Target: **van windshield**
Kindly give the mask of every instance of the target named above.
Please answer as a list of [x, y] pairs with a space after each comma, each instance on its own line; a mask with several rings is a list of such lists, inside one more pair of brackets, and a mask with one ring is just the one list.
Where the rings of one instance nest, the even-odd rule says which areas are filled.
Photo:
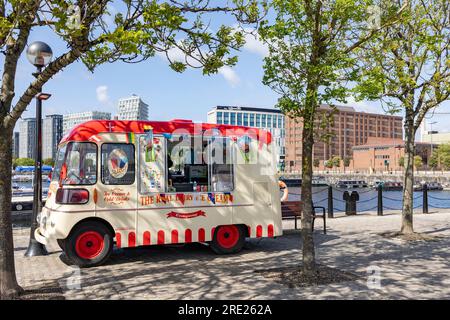
[[70, 143], [60, 146], [58, 150], [55, 165], [55, 167], [52, 178], [53, 181], [61, 181], [62, 184], [69, 185], [88, 185], [95, 184], [97, 180], [97, 147], [95, 143], [81, 142], [70, 142]]

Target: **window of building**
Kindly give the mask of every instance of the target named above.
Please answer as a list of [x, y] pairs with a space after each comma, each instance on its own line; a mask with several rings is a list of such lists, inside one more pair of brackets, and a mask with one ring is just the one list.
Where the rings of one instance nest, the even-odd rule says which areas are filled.
[[250, 127], [254, 127], [255, 125], [255, 114], [250, 114]]
[[248, 126], [248, 122], [249, 114], [248, 113], [244, 113], [244, 120], [243, 124], [244, 122], [244, 126]]
[[130, 185], [134, 183], [135, 179], [135, 150], [133, 144], [117, 143], [104, 143], [101, 148], [101, 179], [103, 184], [108, 185]]
[[267, 115], [267, 127], [272, 127], [272, 115]]
[[256, 127], [261, 127], [261, 114], [256, 114]]
[[229, 124], [229, 113], [227, 112], [225, 113], [224, 114], [224, 119], [223, 123], [225, 124]]
[[264, 113], [262, 116], [262, 127], [266, 127], [266, 116]]
[[242, 113], [237, 113], [237, 125], [241, 126], [242, 124]]
[[217, 112], [217, 122], [218, 124], [222, 124], [223, 122], [222, 112]]
[[231, 125], [235, 125], [236, 123], [236, 113], [234, 112], [233, 111], [230, 115], [230, 123]]

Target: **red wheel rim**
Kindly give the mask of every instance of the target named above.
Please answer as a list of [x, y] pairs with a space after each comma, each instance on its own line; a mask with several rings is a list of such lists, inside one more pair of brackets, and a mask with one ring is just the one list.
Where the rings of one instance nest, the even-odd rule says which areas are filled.
[[84, 259], [92, 259], [98, 256], [102, 251], [104, 247], [104, 241], [103, 237], [100, 233], [93, 231], [89, 231], [83, 233], [77, 238], [75, 248], [76, 252], [78, 256]]
[[227, 249], [233, 247], [238, 243], [240, 235], [239, 236], [239, 231], [237, 227], [233, 225], [229, 225], [231, 226], [223, 226], [219, 227], [217, 231], [216, 238], [217, 241], [220, 246]]

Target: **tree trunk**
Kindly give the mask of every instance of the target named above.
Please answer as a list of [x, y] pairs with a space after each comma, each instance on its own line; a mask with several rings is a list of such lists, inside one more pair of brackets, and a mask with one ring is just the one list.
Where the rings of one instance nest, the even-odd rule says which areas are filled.
[[414, 165], [415, 143], [415, 139], [414, 118], [412, 114], [407, 110], [404, 128], [405, 130], [405, 146], [404, 169], [404, 181], [403, 198], [402, 217], [402, 221], [401, 232], [404, 234], [409, 234], [414, 232], [413, 227], [413, 199], [414, 177]]
[[301, 192], [303, 204], [303, 210], [301, 222], [302, 227], [303, 257], [303, 273], [308, 276], [314, 276], [316, 269], [314, 240], [312, 230], [312, 215], [313, 211], [312, 196], [312, 177], [313, 173], [312, 166], [313, 146], [314, 142], [313, 131], [313, 124], [305, 125], [305, 122], [303, 126], [302, 147], [302, 181]]
[[0, 250], [0, 299], [10, 299], [15, 297], [22, 291], [21, 287], [17, 283], [15, 271], [14, 252], [11, 215], [11, 183], [12, 153], [11, 147], [12, 145], [12, 134], [13, 129], [0, 128], [0, 159], [3, 159], [0, 163]]

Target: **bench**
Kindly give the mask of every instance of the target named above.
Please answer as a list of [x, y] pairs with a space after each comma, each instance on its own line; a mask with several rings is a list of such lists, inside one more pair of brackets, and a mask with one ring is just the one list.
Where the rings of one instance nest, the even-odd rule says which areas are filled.
[[[282, 216], [283, 219], [288, 218], [286, 219], [294, 218], [295, 227], [296, 231], [298, 229], [297, 224], [297, 218], [302, 216], [303, 206], [303, 201], [285, 201], [281, 202], [281, 206]], [[323, 222], [324, 234], [326, 234], [326, 212], [324, 207], [320, 206], [313, 206], [312, 232], [314, 229], [314, 222], [316, 218], [322, 218]], [[320, 210], [322, 212], [319, 214], [317, 214], [316, 210]]]

